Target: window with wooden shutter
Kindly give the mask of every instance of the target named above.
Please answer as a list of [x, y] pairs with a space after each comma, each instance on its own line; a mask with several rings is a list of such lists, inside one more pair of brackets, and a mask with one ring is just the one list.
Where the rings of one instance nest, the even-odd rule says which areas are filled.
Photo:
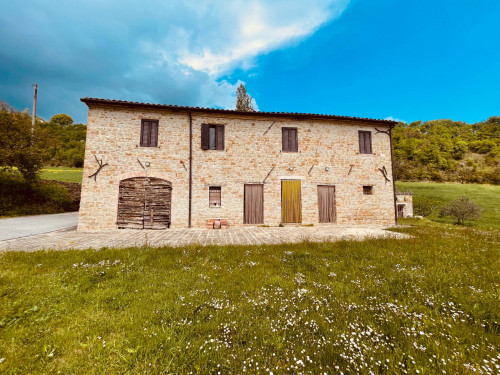
[[224, 125], [202, 124], [201, 133], [201, 148], [204, 150], [224, 150]]
[[282, 151], [285, 152], [298, 152], [298, 141], [297, 128], [282, 127]]
[[201, 127], [201, 148], [204, 150], [208, 150], [209, 148], [209, 125], [207, 124], [202, 124]]
[[159, 120], [150, 120], [143, 119], [141, 122], [141, 126], [140, 147], [158, 147], [158, 140]]
[[369, 131], [359, 131], [359, 149], [361, 154], [371, 154], [372, 152], [371, 132]]
[[209, 187], [209, 206], [212, 207], [220, 207], [221, 205], [221, 187], [219, 186], [213, 186]]

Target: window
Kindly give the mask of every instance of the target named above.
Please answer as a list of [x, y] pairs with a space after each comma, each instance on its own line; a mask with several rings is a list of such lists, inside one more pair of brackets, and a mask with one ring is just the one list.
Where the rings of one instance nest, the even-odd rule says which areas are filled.
[[285, 152], [298, 152], [298, 145], [297, 128], [282, 127], [282, 151]]
[[359, 145], [360, 153], [363, 154], [372, 154], [372, 150], [371, 133], [370, 131], [359, 131]]
[[143, 119], [141, 122], [141, 126], [140, 147], [157, 147], [158, 143], [158, 120], [150, 120]]
[[220, 207], [221, 205], [221, 187], [219, 186], [213, 186], [209, 187], [209, 206], [212, 207]]
[[224, 150], [224, 125], [202, 124], [201, 133], [201, 148], [204, 150]]
[[372, 195], [373, 193], [373, 186], [363, 186], [363, 194], [366, 195]]

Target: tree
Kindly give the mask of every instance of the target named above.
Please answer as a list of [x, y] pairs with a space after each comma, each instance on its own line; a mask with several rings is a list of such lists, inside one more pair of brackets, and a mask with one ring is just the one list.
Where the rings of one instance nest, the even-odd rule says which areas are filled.
[[247, 92], [243, 84], [240, 84], [236, 92], [237, 97], [236, 106], [236, 110], [239, 111], [254, 111], [251, 97]]
[[453, 217], [457, 219], [457, 224], [464, 224], [464, 221], [468, 219], [472, 220], [480, 218], [482, 210], [480, 206], [473, 202], [466, 196], [462, 196], [462, 197], [458, 199], [443, 207], [441, 210], [440, 216], [444, 217], [449, 216]]
[[74, 121], [71, 116], [70, 116], [66, 114], [56, 114], [50, 119], [50, 123], [54, 125], [59, 125], [64, 127], [65, 126], [69, 126], [73, 124], [75, 122]]
[[39, 123], [35, 124], [34, 132], [32, 138], [31, 125], [32, 122], [29, 113], [16, 111], [8, 105], [4, 103], [0, 106], [0, 170], [13, 169], [17, 169], [27, 181], [32, 181], [36, 180], [45, 160], [47, 159], [47, 151], [52, 141], [47, 130], [41, 128]]

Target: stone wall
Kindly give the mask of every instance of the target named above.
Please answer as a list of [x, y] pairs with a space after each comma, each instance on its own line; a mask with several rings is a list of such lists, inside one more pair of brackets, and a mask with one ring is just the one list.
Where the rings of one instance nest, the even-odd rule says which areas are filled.
[[[192, 227], [206, 227], [208, 219], [227, 219], [228, 226], [243, 225], [244, 184], [262, 183], [266, 179], [264, 186], [264, 224], [277, 225], [281, 222], [281, 180], [286, 179], [301, 180], [302, 206], [302, 224], [318, 223], [317, 185], [335, 185], [337, 224], [394, 224], [395, 220], [391, 160], [390, 137], [384, 133], [377, 133], [373, 124], [368, 121], [347, 121], [335, 119], [301, 120], [264, 116], [260, 117], [229, 114], [193, 114], [193, 178]], [[86, 149], [79, 223], [79, 230], [89, 231], [116, 228], [119, 181], [125, 178], [143, 176], [160, 177], [172, 182], [172, 227], [188, 227], [189, 151], [189, 113], [171, 112], [165, 109], [138, 109], [97, 105], [91, 105], [89, 111]], [[201, 123], [225, 124], [225, 150], [201, 150]], [[141, 119], [159, 119], [158, 148], [139, 147]], [[281, 129], [285, 126], [298, 128], [298, 152], [282, 152]], [[358, 130], [372, 131], [373, 154], [359, 154]], [[209, 186], [222, 186], [222, 207], [209, 207]], [[108, 163], [97, 176], [97, 181], [86, 177], [98, 168], [94, 155]], [[363, 185], [373, 186], [373, 195], [363, 195]], [[387, 169], [390, 182], [386, 181], [379, 168]], [[376, 124], [377, 128], [387, 131], [388, 125]], [[136, 159], [151, 165], [144, 169]]]

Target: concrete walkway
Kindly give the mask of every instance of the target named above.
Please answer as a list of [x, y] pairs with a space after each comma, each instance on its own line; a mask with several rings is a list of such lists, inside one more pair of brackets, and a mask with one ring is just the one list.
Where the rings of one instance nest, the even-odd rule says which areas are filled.
[[78, 212], [70, 212], [68, 213], [45, 215], [40, 215], [17, 217], [12, 218], [0, 219], [0, 241], [2, 241], [29, 236], [71, 228], [76, 228], [78, 220]]
[[84, 233], [75, 230], [50, 233], [0, 242], [0, 251], [33, 251], [41, 249], [54, 249], [58, 250], [112, 247], [121, 248], [145, 245], [155, 247], [165, 246], [206, 245], [250, 245], [292, 243], [308, 240], [313, 242], [332, 241], [343, 239], [349, 239], [360, 240], [370, 238], [408, 238], [408, 235], [387, 231], [382, 227], [361, 227], [330, 225], [310, 227], [236, 227], [223, 230], [193, 229], [143, 230], [119, 230]]

